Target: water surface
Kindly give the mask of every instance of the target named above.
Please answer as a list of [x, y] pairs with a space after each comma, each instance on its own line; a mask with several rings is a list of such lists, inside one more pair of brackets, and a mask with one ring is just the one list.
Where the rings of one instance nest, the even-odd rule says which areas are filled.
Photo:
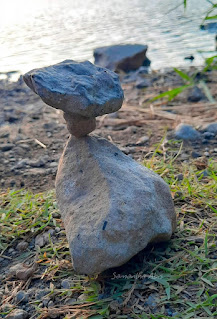
[[170, 10], [182, 2], [182, 0], [89, 0], [82, 1], [68, 0], [0, 0], [0, 72], [15, 70], [22, 72], [35, 68], [59, 62], [65, 59], [72, 59], [80, 61], [87, 59], [93, 62], [92, 52], [94, 48], [102, 46], [123, 43], [139, 43], [149, 45], [148, 56], [152, 61], [152, 68], [157, 69], [174, 66], [178, 67], [191, 64], [183, 58], [189, 55], [195, 55], [194, 65], [199, 65], [203, 62], [203, 58], [197, 50], [213, 51], [215, 47], [214, 34], [199, 30], [199, 25], [209, 4], [204, 0], [190, 0], [188, 9], [185, 13], [182, 5], [174, 10]]

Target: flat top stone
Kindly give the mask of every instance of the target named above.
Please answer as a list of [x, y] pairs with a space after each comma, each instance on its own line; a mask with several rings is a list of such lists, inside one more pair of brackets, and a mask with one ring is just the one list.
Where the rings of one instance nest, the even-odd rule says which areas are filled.
[[120, 83], [118, 75], [107, 69], [98, 67], [87, 61], [79, 63], [72, 60], [65, 60], [63, 62], [50, 66], [30, 71], [23, 76], [25, 83], [37, 94], [38, 94], [45, 103], [55, 108], [60, 109], [67, 113], [73, 113], [90, 118], [117, 111], [122, 106], [124, 95]]
[[109, 56], [111, 55], [113, 59], [114, 60], [118, 60], [130, 57], [135, 55], [144, 51], [146, 52], [148, 47], [147, 45], [135, 44], [125, 44], [121, 45], [116, 45], [103, 47], [97, 48], [94, 51], [94, 56], [98, 54], [105, 54]]

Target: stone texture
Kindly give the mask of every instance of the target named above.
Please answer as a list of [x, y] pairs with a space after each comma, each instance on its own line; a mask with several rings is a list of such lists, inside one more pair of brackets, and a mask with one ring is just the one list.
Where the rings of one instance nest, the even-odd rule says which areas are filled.
[[121, 107], [124, 96], [121, 87], [118, 75], [111, 71], [94, 65], [88, 61], [79, 63], [72, 60], [65, 60], [63, 62], [50, 66], [30, 71], [23, 76], [25, 83], [37, 94], [38, 94], [45, 103], [55, 108], [63, 110], [66, 113], [71, 113], [90, 118], [117, 111]]
[[96, 126], [96, 119], [94, 118], [90, 118], [77, 115], [69, 113], [64, 113], [64, 119], [66, 120], [67, 126], [68, 131], [73, 135], [77, 137], [81, 137], [86, 135], [90, 133], [95, 130]]
[[201, 136], [199, 132], [190, 125], [182, 123], [176, 127], [174, 134], [176, 139], [189, 140], [195, 140], [200, 139]]
[[[148, 45], [132, 44], [128, 44], [124, 45], [116, 45], [98, 48], [94, 50], [95, 64], [109, 69], [113, 71], [117, 72], [121, 70], [127, 72], [135, 70], [144, 65], [146, 66], [147, 64], [146, 52], [148, 48]], [[150, 60], [149, 63], [150, 66]]]
[[38, 267], [38, 264], [34, 264], [31, 266], [21, 263], [19, 263], [13, 266], [9, 269], [9, 273], [11, 276], [15, 276], [18, 279], [25, 281], [29, 278], [33, 276], [33, 275], [36, 271]]
[[199, 102], [201, 100], [207, 99], [206, 98], [204, 94], [200, 88], [196, 86], [194, 86], [190, 91], [188, 97], [188, 101], [193, 102]]
[[22, 309], [15, 309], [11, 311], [6, 317], [6, 319], [25, 319], [29, 317], [29, 314], [25, 311]]
[[89, 136], [77, 139], [71, 135], [60, 160], [56, 181], [57, 200], [65, 226], [74, 268], [77, 273], [86, 274], [92, 274], [99, 273], [109, 268], [119, 266], [123, 264], [140, 251], [146, 247], [148, 243], [169, 240], [175, 228], [176, 220], [173, 203], [168, 185], [156, 174], [126, 156], [115, 146], [106, 140], [99, 137]]
[[217, 135], [217, 122], [212, 123], [208, 124], [202, 129], [202, 131], [212, 133], [215, 135]]

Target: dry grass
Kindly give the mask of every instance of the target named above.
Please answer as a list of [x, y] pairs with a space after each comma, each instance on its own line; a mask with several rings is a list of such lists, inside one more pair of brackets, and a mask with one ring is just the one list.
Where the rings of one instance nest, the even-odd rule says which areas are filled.
[[[37, 287], [39, 281], [49, 288], [48, 296], [55, 304], [50, 308], [43, 307], [41, 301], [32, 296], [30, 301], [32, 318], [93, 318], [97, 319], [104, 318], [153, 318], [217, 318], [217, 242], [216, 238], [217, 224], [217, 162], [211, 158], [207, 163], [192, 162], [188, 163], [179, 162], [179, 156], [173, 157], [174, 150], [178, 150], [179, 144], [169, 143], [166, 148], [160, 144], [144, 163], [164, 178], [169, 185], [174, 199], [178, 220], [177, 229], [171, 240], [167, 243], [150, 246], [124, 266], [107, 272], [96, 278], [90, 278], [74, 274], [70, 260], [68, 246], [63, 227], [56, 205], [54, 192], [42, 193], [35, 195], [26, 191], [9, 191], [1, 193], [0, 256], [4, 259], [1, 270], [10, 266], [5, 263], [31, 262], [37, 263], [38, 267], [32, 276], [25, 282], [3, 274], [1, 279], [2, 303], [0, 314], [4, 317], [14, 308], [19, 307], [14, 298], [18, 291]], [[59, 226], [60, 230], [56, 236], [49, 236], [49, 243], [42, 248], [35, 249], [33, 242], [36, 235], [44, 232]], [[20, 255], [11, 256], [9, 250], [17, 245], [22, 239], [29, 243], [29, 249]], [[63, 278], [71, 279], [71, 287], [65, 290], [59, 285]], [[9, 302], [12, 307], [6, 308]], [[204, 168], [206, 173], [204, 177]]]

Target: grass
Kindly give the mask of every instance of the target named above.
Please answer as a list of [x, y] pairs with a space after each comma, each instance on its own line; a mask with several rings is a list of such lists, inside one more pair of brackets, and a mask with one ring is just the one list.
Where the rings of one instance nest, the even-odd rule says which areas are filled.
[[[54, 192], [35, 194], [22, 190], [2, 192], [0, 201], [1, 205], [0, 218], [0, 256], [4, 259], [3, 266], [11, 262], [10, 248], [16, 247], [17, 243], [24, 240], [29, 242], [29, 251], [13, 256], [13, 262], [24, 261], [38, 264], [38, 269], [26, 283], [15, 278], [1, 277], [1, 286], [4, 294], [0, 314], [4, 317], [14, 308], [18, 306], [14, 300], [16, 286], [21, 290], [28, 289], [42, 283], [49, 288], [49, 298], [54, 301], [54, 306], [50, 308], [42, 307], [41, 300], [37, 300], [33, 296], [30, 302], [32, 318], [45, 318], [55, 316], [62, 318], [90, 318], [94, 319], [109, 318], [143, 319], [172, 318], [217, 318], [217, 241], [216, 237], [217, 225], [217, 163], [213, 158], [206, 162], [198, 159], [189, 163], [179, 161], [179, 145], [170, 143], [166, 148], [159, 146], [145, 159], [144, 164], [162, 176], [169, 185], [173, 196], [178, 219], [177, 229], [171, 240], [167, 243], [150, 246], [125, 265], [102, 274], [96, 278], [91, 278], [74, 274], [71, 264], [68, 246], [63, 227], [56, 205]], [[59, 226], [60, 230], [56, 236], [49, 235], [49, 242], [42, 248], [34, 249], [34, 239], [37, 235]], [[63, 289], [59, 284], [64, 278], [71, 279], [71, 288]], [[8, 302], [13, 306], [8, 308], [4, 306]]]

